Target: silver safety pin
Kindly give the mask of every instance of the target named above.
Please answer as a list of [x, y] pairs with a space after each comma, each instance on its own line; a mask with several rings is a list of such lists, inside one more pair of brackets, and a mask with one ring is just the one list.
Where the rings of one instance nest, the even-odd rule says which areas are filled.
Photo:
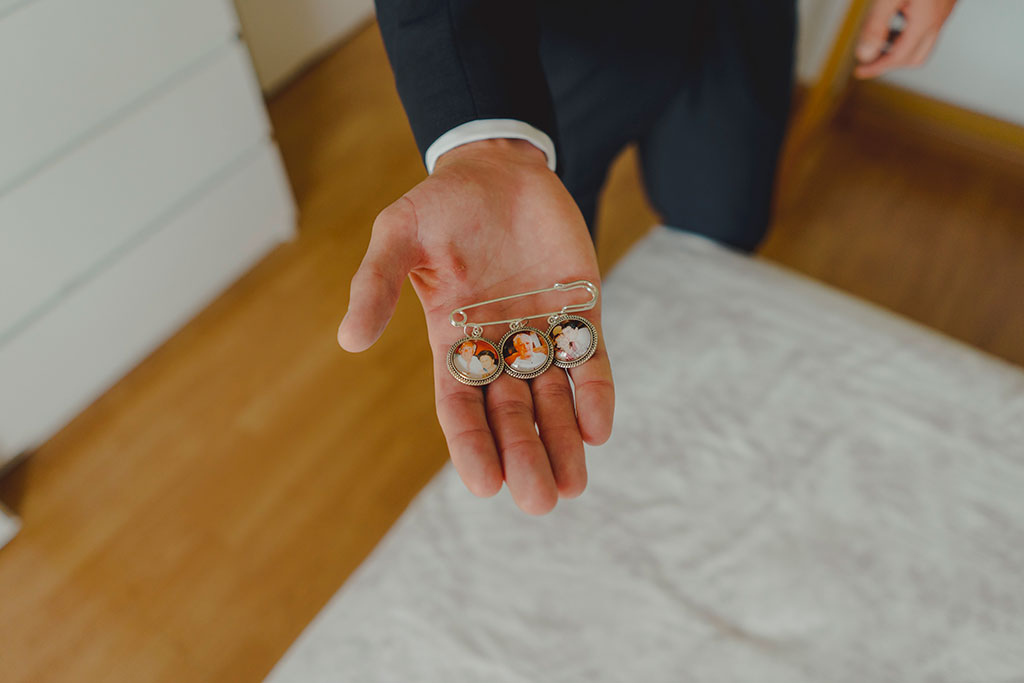
[[[514, 294], [468, 305], [454, 309], [449, 316], [450, 322], [453, 327], [471, 328], [478, 329], [486, 326], [517, 323], [532, 318], [566, 315], [570, 313], [590, 310], [596, 305], [599, 295], [598, 287], [588, 280], [579, 280], [574, 282], [564, 283], [555, 283], [552, 287]], [[585, 289], [591, 294], [591, 299], [585, 303], [567, 305], [556, 311], [508, 319], [485, 322], [469, 322], [466, 311], [475, 308], [518, 298], [536, 295], [554, 291], [567, 291], [575, 289]]]

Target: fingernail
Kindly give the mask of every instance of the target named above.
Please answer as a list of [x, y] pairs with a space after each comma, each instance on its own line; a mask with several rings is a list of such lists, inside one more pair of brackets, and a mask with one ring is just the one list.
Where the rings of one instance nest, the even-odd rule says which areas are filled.
[[868, 62], [873, 60], [878, 54], [878, 45], [871, 43], [863, 43], [857, 46], [856, 52], [858, 59], [863, 62]]

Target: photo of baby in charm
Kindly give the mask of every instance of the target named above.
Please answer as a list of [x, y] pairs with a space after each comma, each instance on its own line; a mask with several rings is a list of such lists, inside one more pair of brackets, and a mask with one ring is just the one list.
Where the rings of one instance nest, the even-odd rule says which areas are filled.
[[550, 335], [556, 347], [555, 359], [562, 362], [572, 362], [580, 359], [587, 353], [591, 346], [593, 340], [593, 336], [589, 328], [582, 323], [570, 320], [553, 328]]

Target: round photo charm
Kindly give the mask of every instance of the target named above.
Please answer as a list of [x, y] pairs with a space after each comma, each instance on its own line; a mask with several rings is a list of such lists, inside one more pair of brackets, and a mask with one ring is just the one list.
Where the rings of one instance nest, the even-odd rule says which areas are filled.
[[585, 318], [573, 315], [558, 317], [552, 324], [547, 333], [554, 349], [553, 362], [557, 367], [568, 369], [578, 366], [590, 359], [597, 350], [598, 334], [595, 326]]
[[549, 368], [552, 362], [551, 343], [546, 334], [540, 330], [532, 327], [525, 326], [513, 329], [506, 333], [499, 342], [499, 346], [504, 364], [505, 372], [513, 377], [520, 379], [530, 379], [539, 375]]
[[454, 343], [449, 350], [447, 361], [448, 369], [455, 379], [464, 384], [475, 386], [481, 386], [491, 383], [500, 375], [503, 368], [502, 358], [498, 351], [498, 346], [486, 339], [467, 336]]

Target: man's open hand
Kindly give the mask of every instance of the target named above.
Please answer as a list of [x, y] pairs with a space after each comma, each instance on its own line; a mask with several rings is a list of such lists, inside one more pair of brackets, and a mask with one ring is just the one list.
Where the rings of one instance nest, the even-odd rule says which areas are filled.
[[[602, 339], [593, 359], [569, 371], [575, 388], [575, 403], [566, 371], [553, 366], [535, 379], [523, 381], [504, 374], [487, 387], [471, 387], [457, 382], [447, 370], [447, 352], [463, 332], [449, 324], [449, 314], [455, 307], [580, 279], [600, 283], [596, 255], [583, 218], [559, 179], [547, 168], [543, 154], [527, 142], [489, 139], [455, 148], [440, 158], [433, 174], [380, 213], [374, 224], [368, 251], [352, 281], [349, 309], [338, 330], [338, 343], [351, 352], [366, 350], [380, 336], [394, 312], [403, 279], [408, 275], [424, 309], [433, 356], [437, 413], [454, 465], [468, 488], [479, 497], [496, 494], [505, 480], [518, 507], [534, 515], [552, 510], [559, 497], [575, 497], [585, 489], [587, 477], [582, 443], [601, 444], [610, 436], [614, 403], [612, 375]], [[570, 302], [565, 292], [511, 301], [489, 309], [475, 309], [470, 320], [509, 318], [553, 311]], [[508, 326], [484, 328], [484, 336], [496, 342]], [[584, 314], [600, 330], [600, 306]], [[547, 320], [530, 321], [546, 330]]]

